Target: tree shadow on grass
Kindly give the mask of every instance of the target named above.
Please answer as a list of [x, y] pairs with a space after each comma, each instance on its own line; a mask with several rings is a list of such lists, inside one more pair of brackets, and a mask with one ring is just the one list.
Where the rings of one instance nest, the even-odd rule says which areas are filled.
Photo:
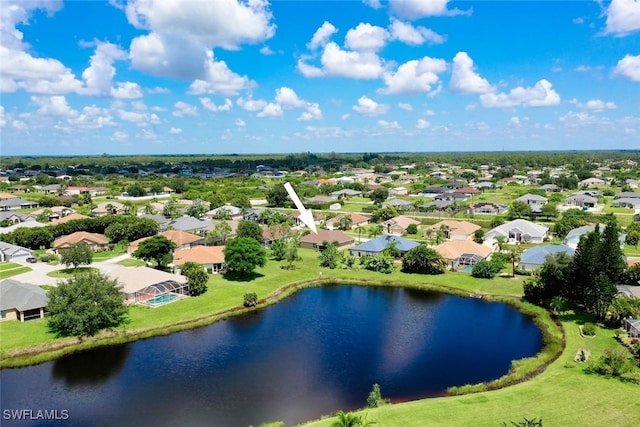
[[557, 316], [557, 319], [563, 322], [573, 322], [579, 325], [583, 325], [586, 323], [596, 323], [596, 319], [595, 315], [591, 313], [577, 312], [567, 312]]
[[247, 274], [242, 275], [234, 272], [228, 272], [223, 275], [223, 279], [227, 281], [236, 282], [249, 282], [259, 278], [264, 277], [264, 275], [260, 273], [254, 272]]

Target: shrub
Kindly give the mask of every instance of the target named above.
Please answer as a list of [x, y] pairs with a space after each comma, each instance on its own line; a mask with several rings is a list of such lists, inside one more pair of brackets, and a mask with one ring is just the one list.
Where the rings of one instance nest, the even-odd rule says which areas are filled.
[[490, 261], [483, 260], [478, 262], [473, 266], [472, 271], [472, 276], [478, 278], [489, 278], [487, 279], [493, 278], [499, 271], [499, 269], [496, 271], [497, 265]]
[[626, 373], [630, 372], [633, 368], [632, 362], [628, 359], [626, 350], [619, 347], [605, 349], [604, 354], [599, 358], [597, 362], [589, 367], [588, 370], [602, 375], [613, 377], [619, 377]]
[[432, 248], [427, 247], [427, 245], [422, 244], [406, 252], [402, 261], [402, 271], [407, 273], [430, 274], [441, 274], [445, 272], [447, 267], [447, 261], [436, 251]]
[[246, 307], [254, 307], [257, 305], [257, 301], [258, 299], [257, 294], [252, 292], [253, 293], [245, 293], [243, 296], [243, 305]]
[[596, 334], [596, 329], [594, 324], [590, 323], [587, 323], [582, 326], [582, 333], [587, 336], [595, 336]]
[[418, 230], [418, 228], [416, 224], [410, 224], [407, 228], [407, 234], [409, 234], [413, 235], [417, 234]]
[[379, 384], [373, 384], [373, 388], [369, 395], [367, 399], [367, 407], [372, 408], [378, 407], [388, 402], [382, 398]]

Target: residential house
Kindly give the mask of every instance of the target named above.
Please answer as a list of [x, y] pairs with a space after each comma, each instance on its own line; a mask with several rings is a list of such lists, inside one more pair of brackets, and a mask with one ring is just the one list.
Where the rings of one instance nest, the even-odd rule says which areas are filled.
[[20, 223], [16, 224], [6, 227], [0, 227], [0, 234], [9, 233], [14, 231], [20, 228], [37, 228], [46, 226], [48, 224], [37, 222], [39, 221], [27, 221]]
[[598, 202], [597, 198], [586, 194], [579, 193], [575, 193], [566, 199], [564, 203], [566, 206], [578, 208], [583, 209], [595, 208]]
[[28, 257], [32, 256], [32, 252], [31, 249], [26, 248], [16, 245], [2, 241], [0, 241], [0, 261], [4, 262], [15, 261], [24, 261]]
[[163, 215], [159, 214], [141, 214], [137, 216], [140, 218], [145, 218], [150, 219], [154, 221], [158, 224], [158, 228], [161, 232], [162, 231], [166, 230], [169, 224], [172, 220], [171, 218], [168, 218]]
[[540, 213], [544, 205], [548, 203], [548, 198], [535, 194], [526, 194], [515, 199], [515, 201], [525, 203], [530, 206], [532, 213]]
[[100, 216], [122, 214], [128, 212], [128, 207], [121, 203], [114, 201], [110, 201], [106, 202], [98, 203], [97, 207], [91, 210], [91, 216], [95, 217]]
[[606, 181], [602, 179], [598, 178], [588, 178], [583, 180], [578, 183], [580, 187], [587, 187], [600, 186], [606, 184]]
[[545, 261], [546, 257], [550, 255], [553, 256], [558, 253], [563, 252], [572, 257], [574, 256], [575, 249], [561, 243], [561, 245], [546, 245], [538, 246], [525, 250], [522, 254], [518, 265], [519, 269], [527, 271], [535, 271], [541, 268]]
[[338, 190], [330, 193], [331, 197], [335, 199], [347, 199], [351, 197], [361, 196], [363, 192], [347, 188], [345, 189]]
[[461, 203], [471, 199], [470, 195], [463, 193], [458, 193], [451, 191], [439, 194], [434, 197], [434, 200], [440, 200], [444, 201], [457, 202]]
[[405, 216], [404, 215], [400, 215], [385, 221], [382, 223], [383, 229], [385, 234], [401, 235], [406, 233], [409, 225], [413, 225], [420, 226], [421, 222]]
[[206, 218], [210, 220], [215, 218], [234, 219], [239, 219], [243, 217], [243, 212], [241, 208], [234, 206], [229, 205], [225, 205], [211, 210], [205, 213]]
[[545, 184], [541, 186], [538, 188], [546, 193], [555, 192], [560, 192], [561, 190], [561, 188], [555, 184]]
[[49, 225], [56, 225], [66, 223], [75, 220], [86, 219], [91, 217], [78, 213], [71, 213], [58, 219], [52, 220]]
[[[563, 244], [573, 249], [576, 249], [582, 236], [588, 233], [595, 231], [595, 225], [587, 225], [579, 227], [573, 229], [568, 232], [563, 241]], [[626, 234], [619, 233], [620, 248], [623, 248], [626, 238]], [[606, 223], [599, 226], [600, 233], [602, 232], [606, 226]]]
[[492, 248], [475, 242], [471, 240], [450, 240], [436, 246], [434, 250], [444, 257], [447, 260], [451, 270], [456, 271], [467, 266], [472, 266], [476, 263], [489, 257], [493, 252]]
[[146, 267], [129, 267], [119, 266], [108, 273], [109, 277], [118, 281], [122, 286], [121, 290], [126, 296], [127, 302], [132, 303], [139, 303], [151, 306], [155, 306], [174, 301], [189, 295], [189, 289], [186, 276], [165, 272], [157, 269]]
[[77, 212], [73, 209], [65, 206], [54, 206], [52, 207], [39, 209], [31, 213], [36, 217], [46, 213], [48, 221], [53, 221], [59, 219], [68, 215], [72, 213]]
[[58, 238], [54, 241], [53, 246], [54, 250], [57, 251], [65, 249], [78, 244], [86, 244], [93, 250], [104, 250], [108, 249], [108, 239], [103, 234], [84, 232], [86, 231], [79, 231]]
[[480, 229], [480, 226], [467, 221], [449, 220], [443, 220], [430, 226], [425, 231], [425, 235], [441, 229], [445, 232], [445, 237], [449, 240], [473, 240], [476, 231]]
[[40, 187], [39, 192], [47, 194], [58, 194], [62, 191], [62, 186], [59, 184], [51, 184]]
[[305, 198], [305, 203], [313, 205], [317, 205], [328, 204], [332, 203], [336, 200], [334, 198], [329, 196], [318, 195], [313, 197]]
[[625, 325], [625, 331], [628, 335], [630, 339], [631, 338], [640, 339], [640, 319], [627, 319]]
[[316, 233], [311, 233], [300, 238], [300, 247], [303, 248], [318, 250], [323, 250], [327, 244], [330, 244], [336, 242], [338, 247], [341, 248], [348, 246], [354, 243], [354, 238], [338, 230], [327, 230], [321, 229]]
[[402, 237], [393, 235], [383, 235], [360, 244], [350, 249], [349, 251], [351, 255], [359, 257], [368, 255], [375, 256], [379, 254], [383, 251], [390, 245], [394, 245], [400, 252], [402, 256], [409, 250], [414, 248], [420, 245], [420, 243], [412, 240], [406, 239]]
[[506, 205], [488, 202], [481, 202], [470, 206], [466, 210], [467, 214], [493, 215], [504, 214], [508, 209]]
[[406, 195], [409, 193], [408, 192], [407, 188], [403, 187], [397, 187], [389, 189], [389, 197], [400, 196]]
[[462, 187], [457, 189], [453, 190], [453, 193], [457, 194], [461, 194], [467, 196], [468, 198], [472, 198], [476, 195], [481, 194], [481, 192], [478, 188], [468, 187]]
[[198, 219], [188, 216], [184, 216], [171, 221], [168, 225], [168, 228], [183, 231], [200, 234], [204, 234], [212, 228], [212, 222]]
[[[205, 240], [202, 236], [197, 235], [178, 230], [166, 230], [157, 234], [163, 236], [175, 244], [177, 249], [181, 250], [190, 249], [204, 244]], [[128, 254], [136, 251], [141, 243], [145, 240], [149, 239], [151, 237], [144, 237], [130, 243], [127, 249]]]
[[22, 322], [34, 319], [44, 318], [48, 301], [48, 296], [46, 291], [38, 286], [10, 279], [7, 279], [0, 282], [0, 320], [18, 320]]
[[633, 210], [640, 209], [640, 198], [618, 198], [612, 201], [612, 207], [617, 207], [635, 209]]
[[26, 214], [18, 212], [12, 211], [0, 211], [0, 222], [6, 221], [12, 224], [18, 224], [30, 221], [36, 221], [37, 214], [34, 213], [30, 214]]
[[492, 229], [486, 233], [484, 237], [486, 246], [492, 246], [496, 240], [497, 237], [502, 237], [507, 241], [513, 243], [523, 242], [530, 243], [542, 243], [549, 230], [549, 227], [526, 220], [522, 219], [515, 219]]
[[397, 209], [398, 210], [407, 210], [412, 208], [413, 207], [413, 203], [409, 201], [401, 199], [391, 199], [385, 201], [381, 204], [383, 207], [387, 206], [391, 206]]
[[8, 211], [13, 210], [24, 209], [37, 208], [39, 203], [31, 201], [25, 200], [18, 197], [12, 197], [4, 200], [0, 200], [0, 211]]
[[357, 213], [344, 213], [330, 219], [326, 220], [325, 225], [328, 230], [338, 229], [340, 223], [343, 218], [347, 217], [350, 221], [350, 226], [347, 228], [351, 229], [368, 224], [370, 220], [370, 218], [364, 215]]
[[0, 201], [3, 201], [16, 198], [18, 197], [10, 193], [4, 192], [0, 192]]
[[203, 266], [205, 270], [211, 273], [218, 273], [225, 270], [225, 261], [224, 252], [225, 246], [197, 246], [191, 249], [179, 249], [174, 251], [173, 258], [173, 265], [179, 268], [187, 262], [194, 262]]
[[284, 239], [288, 240], [291, 233], [290, 227], [282, 223], [282, 226], [274, 227], [270, 227], [262, 230], [263, 241], [262, 243], [265, 248], [270, 248], [274, 241], [280, 239]]

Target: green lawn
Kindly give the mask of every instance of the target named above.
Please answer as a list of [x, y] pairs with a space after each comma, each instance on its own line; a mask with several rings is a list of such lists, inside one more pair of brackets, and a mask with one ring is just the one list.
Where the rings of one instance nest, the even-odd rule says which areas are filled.
[[91, 271], [95, 272], [100, 271], [96, 268], [92, 267], [79, 267], [76, 269], [72, 268], [69, 268], [58, 270], [47, 273], [47, 276], [55, 278], [61, 278], [65, 279], [74, 277], [76, 274], [80, 274], [84, 272], [88, 272]]
[[138, 259], [132, 258], [128, 258], [118, 262], [119, 265], [122, 265], [128, 267], [145, 266], [147, 262]]
[[[567, 338], [566, 348], [561, 357], [554, 362], [541, 374], [529, 381], [498, 390], [460, 396], [442, 397], [389, 405], [364, 411], [368, 420], [376, 422], [375, 426], [478, 426], [497, 427], [503, 422], [520, 421], [524, 418], [542, 418], [545, 426], [636, 426], [640, 415], [640, 386], [583, 372], [583, 364], [571, 362], [579, 348], [586, 348], [592, 351], [591, 357], [598, 357], [605, 348], [619, 345], [613, 338], [614, 331], [599, 328], [595, 338], [584, 338], [579, 335], [577, 322], [567, 318], [563, 323]], [[334, 419], [326, 419], [305, 425], [316, 427], [330, 426]], [[362, 403], [366, 405], [366, 396], [362, 396]]]
[[21, 264], [9, 262], [2, 262], [0, 265], [0, 279], [4, 279], [20, 274], [32, 271], [31, 267], [21, 265]]
[[114, 249], [110, 251], [98, 251], [93, 253], [93, 262], [104, 261], [126, 253], [126, 246], [119, 244], [114, 247]]

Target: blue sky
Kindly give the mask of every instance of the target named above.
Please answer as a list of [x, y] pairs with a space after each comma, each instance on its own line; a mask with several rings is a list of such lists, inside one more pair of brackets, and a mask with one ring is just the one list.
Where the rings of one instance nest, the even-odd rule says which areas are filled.
[[495, 1], [399, 0], [331, 1], [201, 0], [21, 1], [0, 0], [0, 155], [146, 154], [340, 152], [640, 149], [640, 0], [586, 1]]

